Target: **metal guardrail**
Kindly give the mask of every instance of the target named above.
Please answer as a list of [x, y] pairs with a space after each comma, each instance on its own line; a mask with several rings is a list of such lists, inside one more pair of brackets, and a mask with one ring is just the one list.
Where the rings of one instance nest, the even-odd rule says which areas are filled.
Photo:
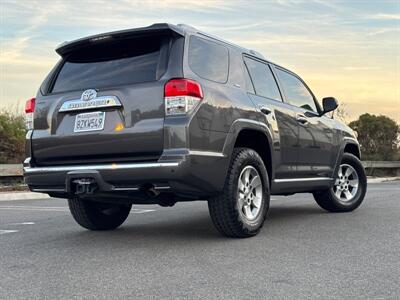
[[400, 170], [400, 161], [362, 161], [363, 164], [366, 169], [371, 168], [379, 168], [386, 169], [384, 168], [394, 169], [399, 168]]
[[[370, 173], [374, 170], [380, 170], [382, 171], [386, 170], [392, 173], [400, 173], [400, 161], [364, 161], [362, 162], [368, 173]], [[0, 164], [0, 177], [20, 177], [23, 175], [22, 168], [22, 164]]]
[[368, 176], [385, 177], [396, 177], [400, 176], [400, 161], [364, 161], [363, 164], [365, 169]]

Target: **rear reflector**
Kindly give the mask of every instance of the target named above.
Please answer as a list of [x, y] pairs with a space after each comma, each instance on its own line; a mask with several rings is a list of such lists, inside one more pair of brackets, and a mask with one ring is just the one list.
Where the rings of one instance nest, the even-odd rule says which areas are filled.
[[25, 119], [25, 125], [27, 130], [32, 130], [33, 128], [33, 115], [35, 108], [35, 98], [30, 98], [32, 99], [27, 100], [25, 106], [25, 114], [26, 112]]
[[189, 112], [193, 111], [203, 98], [203, 93], [200, 84], [193, 80], [185, 79], [172, 79], [166, 83], [164, 90], [165, 104], [165, 109], [166, 115], [177, 115], [191, 113]]
[[33, 113], [35, 109], [35, 98], [30, 98], [32, 99], [27, 100], [25, 106], [25, 113]]

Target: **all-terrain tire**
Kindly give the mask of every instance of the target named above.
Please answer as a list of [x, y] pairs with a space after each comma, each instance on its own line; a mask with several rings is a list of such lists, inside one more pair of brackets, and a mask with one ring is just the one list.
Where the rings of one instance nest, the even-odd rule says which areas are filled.
[[[254, 236], [258, 233], [263, 225], [269, 208], [270, 196], [270, 192], [268, 174], [262, 159], [256, 151], [248, 148], [235, 148], [233, 152], [231, 160], [223, 190], [221, 194], [208, 200], [209, 213], [216, 228], [220, 233], [228, 237], [242, 238]], [[239, 177], [244, 169], [249, 167], [256, 170], [261, 180], [262, 198], [258, 213], [254, 220], [247, 219], [239, 203]]]
[[[333, 188], [326, 189], [326, 190], [314, 192], [313, 195], [315, 200], [320, 207], [330, 212], [347, 212], [352, 211], [359, 207], [363, 201], [367, 190], [367, 180], [364, 168], [362, 165], [360, 160], [355, 156], [349, 153], [344, 153], [342, 158], [341, 165], [348, 165], [352, 167], [356, 172], [358, 179], [358, 187], [357, 191], [354, 196], [350, 201], [342, 201], [339, 197], [335, 195]], [[336, 177], [335, 180], [338, 180], [339, 175], [335, 174]]]
[[78, 224], [87, 229], [92, 230], [111, 230], [116, 228], [120, 226], [127, 218], [129, 214], [131, 209], [131, 205], [119, 204], [105, 203], [88, 200], [81, 199], [77, 197], [72, 198], [68, 199], [68, 203], [70, 211], [73, 217]]

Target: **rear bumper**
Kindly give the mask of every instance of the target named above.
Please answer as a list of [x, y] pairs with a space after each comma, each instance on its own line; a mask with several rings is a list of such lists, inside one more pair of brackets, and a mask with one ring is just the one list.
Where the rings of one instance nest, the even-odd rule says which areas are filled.
[[84, 165], [72, 165], [36, 167], [27, 163], [24, 167], [24, 180], [32, 191], [54, 194], [63, 197], [67, 197], [73, 193], [72, 180], [79, 178], [92, 178], [98, 186], [98, 192], [118, 193], [134, 193], [149, 185], [153, 186], [155, 190], [172, 192], [176, 194], [194, 198], [203, 197], [217, 193], [223, 189], [228, 163], [227, 157], [220, 153], [183, 150], [166, 153], [157, 161], [151, 162], [129, 163], [115, 163]]

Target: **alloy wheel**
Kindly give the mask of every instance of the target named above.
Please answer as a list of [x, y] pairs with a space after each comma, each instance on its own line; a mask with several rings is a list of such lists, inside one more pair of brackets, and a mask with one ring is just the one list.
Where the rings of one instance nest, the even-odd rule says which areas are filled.
[[250, 221], [255, 220], [258, 216], [261, 210], [263, 195], [262, 181], [260, 176], [257, 170], [252, 166], [246, 166], [241, 172], [238, 181], [238, 206], [239, 210], [244, 217]]
[[348, 203], [352, 201], [355, 197], [359, 188], [359, 178], [357, 173], [355, 169], [351, 165], [345, 164], [341, 164], [338, 171], [337, 176], [335, 180], [334, 186], [332, 188], [333, 193], [338, 200], [344, 203]]

